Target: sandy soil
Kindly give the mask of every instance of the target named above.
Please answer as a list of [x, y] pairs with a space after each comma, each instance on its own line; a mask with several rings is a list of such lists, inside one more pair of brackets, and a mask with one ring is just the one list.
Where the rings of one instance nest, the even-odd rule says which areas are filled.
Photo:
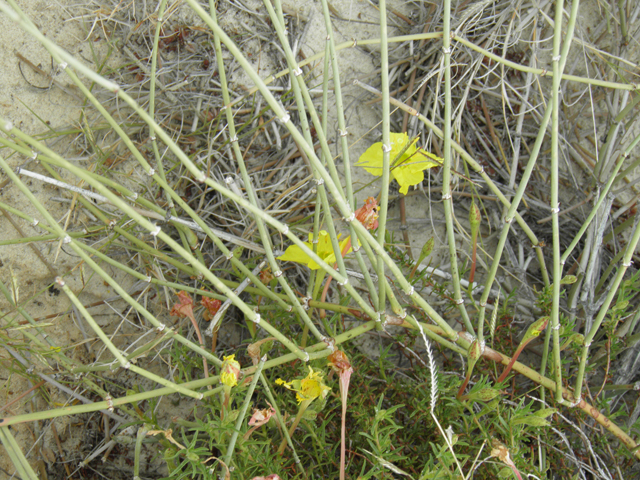
[[[64, 85], [68, 81], [57, 71], [45, 49], [2, 13], [0, 17], [0, 62], [2, 73], [0, 88], [0, 116], [27, 133], [34, 134], [62, 127], [77, 122], [80, 102], [59, 88], [51, 85], [51, 80], [35, 73], [19, 58], [25, 58]], [[7, 286], [15, 285], [14, 294], [21, 301], [27, 298], [34, 298], [27, 307], [30, 314], [36, 318], [67, 310], [69, 301], [54, 288], [43, 294], [51, 284], [56, 274], [68, 272], [78, 262], [65, 252], [56, 256], [56, 245], [36, 246], [42, 259], [27, 245], [0, 246], [0, 280]], [[82, 54], [84, 34], [78, 22], [69, 22], [71, 15], [65, 8], [74, 2], [51, 3], [44, 1], [19, 1], [19, 6], [33, 19], [44, 34], [75, 54]], [[40, 469], [44, 468], [43, 460], [47, 456], [33, 450], [34, 441], [43, 433], [38, 426], [21, 425], [12, 430], [33, 465]], [[2, 384], [0, 403], [5, 404], [31, 386], [19, 376], [12, 376], [6, 369], [0, 373]], [[4, 215], [0, 219], [0, 241], [42, 234], [40, 229], [19, 221], [20, 234]], [[0, 190], [0, 200], [39, 219], [38, 213], [10, 183]], [[53, 189], [29, 182], [35, 195], [59, 219], [64, 213], [64, 207], [51, 197], [61, 194]], [[19, 413], [45, 407], [35, 396], [30, 403], [20, 403], [6, 410], [3, 415]], [[69, 323], [56, 321], [48, 331], [60, 339], [66, 329], [74, 338], [67, 338], [62, 344], [72, 344], [80, 338], [65, 327]], [[15, 470], [7, 454], [0, 452], [0, 477]], [[15, 168], [25, 163], [27, 158], [15, 156], [6, 159], [11, 167]], [[0, 311], [5, 312], [9, 309], [9, 303], [3, 296], [0, 300]], [[0, 352], [3, 360], [8, 361], [8, 352]], [[65, 151], [65, 144], [58, 141], [58, 147]], [[64, 426], [59, 423], [60, 432], [64, 432]]]

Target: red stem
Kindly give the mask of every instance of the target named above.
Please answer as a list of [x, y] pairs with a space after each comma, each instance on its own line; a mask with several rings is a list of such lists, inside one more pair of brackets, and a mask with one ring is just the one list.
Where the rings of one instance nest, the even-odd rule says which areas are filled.
[[470, 369], [466, 377], [457, 394], [456, 398], [458, 399], [462, 396], [467, 385], [470, 379], [471, 373], [471, 369]]
[[[193, 314], [192, 313], [187, 315], [191, 322], [194, 328], [200, 344], [204, 349], [205, 346], [200, 330]], [[208, 367], [207, 359], [203, 357], [203, 362], [204, 374], [205, 378], [209, 378]], [[208, 389], [212, 389], [211, 385], [208, 385]]]
[[500, 376], [497, 381], [497, 383], [501, 383], [506, 378], [513, 366], [520, 354], [524, 348], [529, 342], [528, 342], [521, 344], [519, 348], [516, 351], [508, 364], [505, 368], [503, 372]]

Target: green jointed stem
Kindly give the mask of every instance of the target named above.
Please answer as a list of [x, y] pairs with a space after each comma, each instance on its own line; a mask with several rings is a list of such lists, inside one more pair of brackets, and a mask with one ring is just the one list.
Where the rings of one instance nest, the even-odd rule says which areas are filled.
[[593, 174], [595, 182], [603, 182], [610, 174], [609, 170], [616, 157], [614, 153], [614, 148], [618, 148], [618, 143], [617, 141], [619, 129], [624, 128], [625, 123], [623, 114], [629, 114], [632, 109], [628, 111], [627, 106], [632, 106], [637, 105], [638, 97], [634, 98], [632, 102], [628, 102], [630, 94], [630, 92], [626, 91], [619, 95], [622, 97], [619, 102], [620, 113], [613, 119], [605, 136], [606, 140], [602, 146], [597, 151], [597, 159]]
[[[174, 390], [167, 387], [163, 387], [157, 389], [136, 394], [123, 396], [118, 398], [112, 398], [109, 402], [103, 401], [80, 405], [64, 407], [50, 410], [44, 410], [27, 414], [4, 418], [0, 420], [0, 427], [22, 423], [56, 418], [64, 416], [76, 415], [114, 408], [118, 407], [122, 405], [135, 404], [142, 401], [172, 394]], [[219, 382], [219, 376], [213, 376], [205, 379], [201, 379], [183, 383], [181, 386], [193, 390], [215, 384]], [[218, 393], [222, 390], [222, 386], [203, 393], [205, 397]]]
[[[300, 350], [296, 345], [267, 323], [261, 320], [260, 316], [247, 305], [230, 289], [204, 265], [197, 261], [190, 252], [181, 247], [178, 243], [144, 218], [134, 211], [123, 201], [114, 195], [102, 185], [94, 181], [80, 169], [75, 168], [75, 174], [95, 187], [98, 191], [127, 213], [143, 227], [162, 240], [184, 258], [217, 289], [223, 293], [228, 298], [244, 313], [247, 318], [255, 323], [262, 323], [263, 328], [276, 338], [291, 351], [296, 353], [299, 359], [306, 361], [308, 355]], [[28, 196], [32, 204], [37, 207], [50, 226], [54, 227], [61, 239], [66, 238], [66, 232], [60, 229], [48, 213], [2, 159], [0, 157], [0, 165], [10, 177], [15, 184], [20, 186], [22, 191]], [[103, 278], [111, 284], [113, 288], [126, 298], [130, 298], [122, 288], [107, 275]], [[68, 237], [72, 248], [81, 255], [85, 254], [76, 244], [76, 241]], [[159, 323], [150, 314], [147, 318], [155, 324]], [[93, 270], [100, 270], [96, 264]], [[91, 262], [90, 258], [85, 260]]]
[[[629, 146], [619, 160], [613, 171], [612, 171], [606, 184], [600, 192], [597, 202], [594, 205], [589, 215], [575, 236], [571, 243], [566, 249], [561, 259], [561, 263], [564, 264], [569, 257], [596, 215], [602, 204], [606, 198], [613, 184], [616, 181], [618, 173], [630, 151], [631, 146]], [[640, 139], [640, 135], [636, 137], [636, 141]]]
[[[328, 64], [330, 56], [328, 51], [329, 45], [328, 42], [325, 46], [325, 53], [323, 73], [322, 116], [322, 131], [327, 132], [328, 116], [328, 97], [329, 71]], [[306, 298], [317, 299], [320, 286], [319, 284], [324, 276], [323, 270], [318, 270], [316, 275], [310, 274], [307, 286]], [[316, 199], [314, 204], [313, 227], [313, 238], [318, 240], [320, 231], [321, 199], [318, 189], [316, 187]], [[328, 160], [323, 150], [321, 159], [324, 166]], [[314, 253], [317, 253], [317, 243], [313, 241], [312, 245]]]
[[[561, 57], [558, 66], [558, 70], [561, 74], [565, 67], [574, 33], [580, 2], [579, 0], [575, 0], [572, 4], [571, 11], [568, 22], [565, 42], [562, 47]], [[552, 329], [548, 329], [545, 335], [541, 364], [540, 369], [540, 374], [544, 376], [546, 369], [546, 363], [548, 358], [550, 338], [553, 331]], [[542, 134], [542, 130], [546, 130], [546, 125], [548, 124], [550, 116], [550, 109], [554, 108], [553, 104], [547, 106], [547, 110], [545, 113], [545, 128], [540, 131], [539, 138]], [[541, 147], [537, 144], [543, 141], [537, 137], [535, 147], [537, 147], [536, 155]], [[542, 258], [542, 249], [537, 247], [537, 255]], [[549, 285], [548, 275], [545, 275], [545, 285]], [[542, 400], [546, 399], [544, 389], [541, 393]], [[564, 260], [560, 262], [564, 265]], [[546, 270], [542, 271], [546, 274]]]
[[[340, 197], [344, 196], [332, 155], [328, 148], [325, 132], [319, 120], [314, 106], [299, 69], [284, 35], [280, 31], [282, 26], [273, 21], [281, 37], [281, 41], [290, 66], [290, 71], [293, 72], [292, 79], [292, 85], [300, 112], [300, 116], [304, 134], [308, 145], [312, 145], [309, 129], [305, 127], [306, 123], [306, 113], [310, 115], [314, 123], [323, 154], [323, 158], [327, 158], [330, 175], [338, 189]], [[334, 230], [333, 221], [325, 191], [324, 185], [319, 185], [318, 190], [325, 212], [328, 212], [325, 218], [330, 233]], [[340, 272], [344, 273], [344, 260], [339, 254], [337, 235], [331, 235], [332, 243]], [[359, 253], [356, 249], [356, 256], [361, 267], [365, 273], [365, 280], [368, 276], [368, 271], [365, 267], [363, 260], [359, 257]], [[390, 298], [393, 310], [397, 312], [401, 310], [396, 298]], [[380, 287], [387, 292], [392, 292], [383, 276], [384, 280]], [[304, 97], [304, 102], [307, 106], [307, 111], [304, 110], [302, 101], [298, 95], [298, 90]], [[350, 226], [352, 237], [361, 240], [356, 231]], [[265, 4], [271, 15], [275, 13], [267, 0]], [[344, 217], [351, 224], [353, 214]], [[314, 175], [319, 184], [318, 174], [314, 166]], [[350, 205], [354, 204], [352, 196], [348, 200]], [[374, 257], [369, 257], [372, 262]]]
[[[510, 207], [511, 203], [493, 181], [489, 175], [485, 172], [483, 167], [457, 143], [452, 140], [452, 147], [473, 170], [480, 175], [490, 189], [506, 207]], [[412, 115], [416, 117], [437, 135], [439, 138], [443, 139], [443, 134], [442, 130], [421, 114], [411, 107], [394, 98], [390, 98], [391, 103]], [[539, 242], [535, 234], [523, 219], [519, 213], [515, 213], [515, 218], [518, 224], [523, 230], [534, 246], [537, 247]], [[545, 285], [548, 285], [548, 276], [542, 252], [538, 250], [537, 254]], [[354, 84], [377, 95], [381, 95], [381, 92], [356, 80]]]
[[[33, 421], [55, 418], [62, 416], [72, 415], [108, 409], [107, 401], [91, 403], [86, 405], [73, 406], [4, 418], [0, 422], [0, 427]], [[112, 404], [116, 406], [130, 404], [173, 393], [173, 389], [165, 388], [161, 388], [151, 391], [112, 399]], [[375, 321], [370, 321], [335, 337], [335, 344], [338, 345], [357, 337], [375, 328]], [[316, 359], [326, 357], [332, 352], [323, 341], [306, 349], [312, 359]], [[193, 390], [215, 384], [219, 382], [219, 376], [210, 377], [183, 383], [182, 386]], [[290, 353], [264, 363], [266, 368], [270, 368], [290, 362], [298, 358], [295, 354]], [[222, 387], [203, 392], [206, 397], [222, 392]], [[249, 367], [243, 371], [244, 375], [252, 375], [257, 367]], [[454, 350], [459, 348], [453, 344]]]
[[[390, 171], [390, 153], [392, 149], [390, 142], [390, 118], [388, 56], [388, 41], [386, 0], [379, 0], [380, 22], [380, 45], [382, 108], [382, 169], [380, 201], [379, 222], [377, 236], [377, 241], [384, 251], [388, 210]], [[386, 291], [384, 287], [385, 267], [384, 259], [378, 256], [376, 270], [379, 281], [377, 311], [378, 309], [378, 320], [385, 311], [386, 307]], [[377, 329], [382, 331], [382, 325], [380, 321]]]
[[451, 193], [452, 137], [451, 119], [453, 109], [451, 95], [451, 38], [450, 34], [451, 6], [451, 0], [444, 0], [443, 9], [443, 36], [444, 78], [444, 96], [445, 100], [444, 113], [443, 137], [444, 143], [443, 150], [444, 156], [442, 170], [442, 196], [444, 208], [451, 274], [455, 300], [467, 330], [471, 334], [474, 330], [468, 315], [461, 292], [460, 279], [459, 275], [453, 215], [453, 199]]
[[[342, 87], [340, 79], [340, 70], [336, 53], [336, 49], [330, 15], [328, 0], [322, 0], [323, 13], [327, 35], [327, 47], [329, 50], [328, 60], [330, 60], [333, 80], [336, 115], [338, 124], [338, 131], [344, 169], [345, 186], [347, 199], [352, 210], [355, 210], [355, 199], [353, 195], [353, 187], [351, 179], [351, 166], [349, 150], [347, 126], [346, 126], [342, 92]], [[328, 78], [329, 70], [325, 65], [324, 75]], [[325, 117], [322, 118], [324, 123]], [[323, 129], [326, 133], [326, 128]]]
[[[122, 368], [129, 369], [131, 364], [120, 351], [111, 341], [101, 328], [97, 324], [93, 318], [71, 290], [62, 278], [56, 278], [56, 282], [85, 319], [89, 325], [111, 353], [112, 353]], [[195, 392], [189, 392], [192, 394]]]
[[238, 416], [235, 425], [224, 459], [225, 465], [230, 466], [235, 445], [247, 412], [250, 403], [251, 403], [253, 394], [258, 381], [262, 374], [262, 370], [264, 366], [267, 357], [265, 354], [260, 360], [253, 375], [253, 378], [246, 393], [244, 402], [238, 413]]
[[[197, 345], [174, 332], [159, 321], [141, 305], [136, 301], [84, 251], [90, 247], [83, 245], [69, 237], [69, 246], [104, 280], [126, 301], [158, 329], [159, 332], [165, 332], [165, 335], [174, 337], [174, 338], [218, 365], [222, 364], [219, 359]], [[8, 166], [2, 157], [0, 157], [0, 166], [27, 197], [32, 205], [38, 210], [49, 225], [48, 228], [57, 233], [58, 238], [65, 239], [66, 234], [29, 190]], [[42, 228], [47, 226], [41, 223]]]
[[550, 183], [550, 203], [552, 215], [553, 251], [553, 274], [551, 318], [553, 346], [554, 370], [556, 385], [556, 401], [563, 404], [562, 391], [562, 369], [559, 338], [559, 313], [560, 291], [562, 271], [560, 249], [560, 236], [558, 215], [559, 211], [559, 153], [558, 149], [559, 141], [559, 111], [560, 105], [559, 98], [561, 77], [560, 76], [560, 47], [562, 38], [563, 0], [556, 0], [556, 9], [553, 48], [553, 59], [552, 114], [551, 147]]
[[[628, 448], [634, 452], [634, 456], [640, 460], [640, 449], [636, 449], [637, 446], [635, 441], [607, 417], [599, 412], [596, 408], [583, 400], [575, 399], [574, 393], [562, 387], [561, 394], [567, 401], [574, 403], [577, 401], [576, 406], [599, 423], [615, 436]], [[534, 370], [516, 361], [513, 365], [514, 370], [532, 380], [536, 383], [554, 392], [557, 386], [554, 380], [545, 377]], [[505, 365], [509, 364], [511, 359], [507, 356], [488, 347], [485, 346], [484, 357]], [[462, 332], [458, 340], [458, 344], [467, 349], [473, 338]]]
[[0, 441], [4, 447], [5, 451], [11, 460], [16, 469], [16, 473], [18, 473], [21, 479], [30, 480], [38, 480], [40, 477], [35, 473], [22, 451], [21, 447], [15, 439], [11, 431], [8, 427], [0, 427]]
[[[59, 236], [55, 234], [47, 234], [49, 235], [44, 235], [29, 237], [22, 237], [14, 239], [0, 241], [0, 246], [10, 245], [14, 245], [26, 243], [35, 243], [46, 242], [51, 240], [55, 240], [59, 239]], [[68, 232], [69, 236], [73, 238], [83, 238], [87, 237], [87, 234], [80, 232]], [[4, 204], [0, 201], [0, 208], [4, 209]]]
[[[477, 246], [479, 229], [481, 222], [481, 213], [474, 200], [473, 199], [470, 208], [469, 218], [471, 231], [471, 243], [472, 247], [471, 262], [471, 269], [469, 275], [469, 294], [472, 293], [474, 278], [475, 278], [476, 264]], [[478, 338], [481, 338], [478, 333]]]
[[[614, 183], [623, 179], [630, 173], [634, 171], [640, 164], [640, 159], [637, 159], [628, 166], [616, 179]], [[640, 135], [638, 135], [625, 150], [626, 151], [622, 154], [626, 159], [630, 155], [631, 151], [635, 148], [640, 141]], [[640, 99], [640, 94], [636, 98]], [[634, 102], [630, 102], [630, 104], [634, 104]]]
[[[306, 410], [310, 406], [311, 400], [306, 400], [300, 403], [299, 408], [297, 414], [287, 432], [287, 434], [280, 444], [276, 454], [281, 457], [286, 448], [288, 442], [291, 438], [303, 416]], [[286, 425], [284, 426], [285, 430], [286, 430]]]
[[[69, 69], [67, 72], [76, 84], [98, 109], [120, 136], [129, 149], [147, 172], [152, 171], [144, 158], [118, 124], [79, 80], [77, 76]], [[220, 248], [228, 255], [228, 250], [206, 225], [167, 184], [162, 174], [159, 178], [155, 173], [155, 178], [163, 189], [173, 198], [189, 213], [192, 218], [214, 242]], [[123, 194], [128, 197], [137, 197], [136, 193], [128, 191], [114, 182], [109, 181], [93, 173], [88, 173], [95, 179], [110, 186], [119, 190], [124, 190]], [[55, 157], [58, 161], [59, 166], [65, 166], [65, 161], [55, 153], [49, 150], [40, 143], [31, 139], [30, 143], [37, 146], [42, 151], [48, 151], [50, 157]], [[235, 263], [243, 272], [249, 276], [256, 285], [260, 284], [259, 280], [251, 273], [247, 271], [243, 264], [236, 259]], [[149, 202], [140, 199], [139, 201], [147, 206], [157, 211], [163, 211]], [[266, 286], [263, 290], [267, 296], [271, 296]], [[154, 121], [149, 126], [153, 129]], [[175, 216], [175, 209], [171, 211]]]
[[[596, 285], [594, 289], [595, 294], [597, 295], [601, 292], [602, 288], [609, 279], [612, 272], [618, 265], [620, 261], [624, 256], [627, 250], [621, 250], [610, 260], [608, 265], [601, 275], [600, 279]], [[635, 224], [635, 218], [630, 216], [630, 220], [632, 220], [632, 223]], [[604, 244], [606, 242], [601, 242]]]
[[[283, 18], [279, 18], [277, 24], [274, 20], [274, 26], [278, 35], [288, 63], [292, 86], [299, 111], [304, 112], [300, 117], [301, 126], [303, 127], [303, 134], [307, 141], [307, 145], [313, 151], [313, 142], [309, 129], [304, 125], [308, 125], [307, 114], [311, 117], [324, 158], [327, 160], [326, 166], [336, 188], [336, 192], [332, 191], [332, 195], [337, 195], [340, 199], [345, 199], [345, 195], [337, 169], [331, 153], [326, 135], [326, 131], [322, 128], [322, 123], [319, 118], [314, 104], [304, 79], [303, 73], [295, 58], [290, 46], [287, 38], [284, 34]], [[271, 16], [275, 15], [269, 0], [265, 0], [265, 5]], [[275, 2], [281, 12], [280, 0], [275, 0]], [[321, 162], [316, 167], [321, 168]]]
[[[161, 0], [158, 10], [158, 18], [156, 25], [151, 53], [151, 68], [149, 78], [150, 83], [149, 90], [149, 115], [155, 119], [155, 97], [157, 77], [156, 73], [157, 67], [157, 59], [159, 51], [159, 39], [164, 19], [163, 18], [165, 11], [167, 0]], [[150, 136], [153, 150], [156, 161], [156, 167], [158, 174], [166, 185], [166, 179], [163, 160], [158, 148], [155, 131], [150, 127]], [[172, 215], [177, 215], [169, 191], [174, 190], [167, 187], [163, 188], [166, 200]], [[183, 243], [186, 248], [187, 245]]]
[[175, 392], [197, 399], [203, 398], [201, 393], [195, 392], [178, 384], [176, 384], [134, 365], [125, 357], [98, 325], [93, 318], [60, 276], [56, 281], [94, 331], [117, 360], [122, 368], [129, 369], [134, 372], [173, 390]]
[[[557, 78], [559, 76], [555, 74], [557, 73], [554, 72], [554, 82], [556, 77]], [[381, 280], [382, 280], [385, 278], [383, 277]], [[353, 211], [353, 206], [352, 209]], [[351, 200], [350, 198], [349, 200]], [[557, 112], [557, 109], [556, 110]]]
[[[78, 79], [68, 67], [69, 63], [100, 85], [115, 93], [127, 103], [157, 134], [168, 147], [199, 181], [203, 181], [224, 195], [240, 203], [247, 209], [273, 225], [301, 248], [324, 269], [341, 283], [345, 282], [346, 278], [338, 274], [329, 266], [315, 255], [294, 235], [290, 232], [286, 226], [237, 196], [230, 190], [213, 181], [200, 171], [176, 144], [134, 100], [114, 83], [101, 77], [63, 50], [45, 38], [28, 20], [22, 21], [21, 17], [11, 10], [5, 9], [0, 3], [0, 9], [9, 12], [11, 17], [43, 44], [49, 51], [56, 61], [61, 64], [71, 77]], [[303, 140], [298, 130], [289, 123], [289, 116], [281, 107], [245, 59], [238, 59], [257, 82], [263, 88], [262, 93], [296, 139], [312, 161], [319, 162], [312, 147], [308, 146]], [[187, 0], [198, 14], [213, 30], [218, 32], [227, 45], [235, 54], [240, 55], [238, 49], [210, 18], [202, 8], [191, 0]], [[162, 180], [155, 174], [121, 129], [116, 124], [111, 126], [123, 137], [124, 143], [130, 148], [147, 173], [154, 173], [154, 179], [161, 184]], [[332, 189], [332, 194], [336, 195], [335, 186], [327, 173], [323, 168], [320, 172], [327, 185]], [[340, 207], [347, 210], [342, 200], [338, 195], [337, 200]], [[67, 169], [73, 172], [78, 171], [77, 167], [67, 165]], [[108, 118], [107, 114], [98, 102], [96, 106]], [[366, 302], [362, 301], [360, 306], [366, 306]], [[182, 248], [178, 253], [186, 251]], [[148, 231], [155, 231], [154, 227]], [[356, 292], [355, 299], [359, 298]], [[145, 228], [149, 229], [147, 222]], [[122, 207], [122, 202], [117, 204]]]
[[635, 224], [635, 229], [632, 237], [626, 247], [625, 253], [620, 267], [614, 279], [608, 287], [609, 291], [605, 300], [601, 307], [595, 320], [590, 330], [585, 336], [584, 344], [574, 390], [578, 394], [578, 398], [581, 398], [581, 392], [585, 369], [590, 346], [602, 323], [609, 312], [610, 306], [618, 292], [619, 287], [627, 270], [631, 264], [633, 255], [640, 239], [640, 211], [636, 213]]
[[[112, 82], [105, 80], [43, 37], [32, 24], [21, 22], [20, 17], [14, 14], [13, 18], [46, 46], [57, 62], [67, 61], [84, 74], [106, 88], [114, 92], [136, 111], [144, 121], [154, 128], [163, 141], [199, 181], [203, 181], [227, 197], [239, 203], [245, 208], [273, 225], [295, 243], [322, 267], [342, 284], [347, 284], [347, 278], [343, 278], [328, 265], [316, 256], [282, 224], [248, 203], [242, 198], [213, 181], [198, 169], [165, 132], [160, 129], [144, 110], [139, 107], [133, 99]], [[346, 218], [350, 218], [353, 213], [341, 197], [338, 189], [327, 172], [323, 168], [312, 147], [307, 145], [299, 131], [289, 121], [289, 116], [278, 103], [257, 74], [235, 45], [195, 0], [186, 0], [194, 10], [220, 38], [259, 88], [271, 107], [312, 162], [316, 164], [322, 177], [333, 196], [338, 207]], [[403, 275], [383, 249], [376, 248], [374, 239], [364, 232], [365, 238], [374, 248], [407, 291], [411, 290]], [[346, 285], [347, 290], [366, 313], [373, 318], [377, 316], [350, 285]], [[192, 256], [173, 242], [169, 244], [181, 255], [191, 261]], [[142, 219], [142, 225], [151, 231], [156, 229]], [[416, 301], [424, 305], [428, 305], [417, 294]], [[232, 294], [233, 303], [239, 300]], [[247, 307], [243, 305], [238, 307], [242, 310]], [[162, 181], [156, 175], [156, 181]], [[208, 271], [202, 273], [207, 277]], [[161, 233], [163, 240], [166, 236]], [[214, 284], [220, 284], [217, 280]]]
[[270, 404], [273, 408], [275, 410], [278, 423], [281, 431], [292, 451], [297, 468], [300, 473], [303, 473], [306, 479], [306, 472], [302, 466], [299, 458], [287, 429], [285, 420], [279, 408], [276, 400], [272, 393], [268, 382], [262, 372], [260, 375], [260, 380]]
[[[547, 70], [525, 66], [505, 59], [500, 56], [486, 50], [480, 47], [460, 36], [454, 35], [453, 39], [481, 54], [493, 60], [506, 66], [522, 72], [527, 72], [542, 76], [547, 76], [551, 74]], [[577, 82], [605, 88], [633, 91], [639, 89], [633, 84], [629, 83], [625, 84], [598, 80], [589, 78], [566, 74], [562, 74], [560, 78], [564, 80]]]
[[[275, 277], [300, 317], [318, 340], [321, 340], [323, 336], [315, 326], [288, 283], [285, 277], [281, 274], [281, 270], [274, 256], [270, 236], [264, 224], [263, 219], [258, 216], [254, 216], [265, 251], [266, 255]], [[235, 158], [239, 166], [248, 196], [252, 206], [257, 208], [257, 201], [252, 182], [247, 171], [245, 162], [237, 140], [237, 135], [233, 115], [230, 109], [225, 109], [226, 117], [233, 150]], [[229, 103], [230, 99], [226, 78], [226, 73], [224, 65], [219, 36], [214, 31], [214, 40], [216, 51], [216, 56], [222, 89], [224, 103]], [[212, 21], [216, 20], [215, 4], [210, 3], [210, 10]], [[288, 306], [286, 310], [292, 310]]]
[[[207, 178], [206, 180], [207, 184], [214, 189], [222, 193], [240, 205], [253, 213], [261, 216], [264, 220], [277, 228], [282, 234], [287, 236], [293, 243], [300, 247], [302, 251], [318, 264], [326, 272], [337, 280], [340, 285], [344, 286], [359, 306], [372, 318], [376, 317], [375, 312], [367, 302], [365, 302], [359, 294], [348, 281], [348, 277], [344, 277], [338, 272], [321, 259], [299, 239], [289, 231], [287, 226], [269, 216], [261, 210], [252, 206], [244, 199]], [[392, 263], [394, 262], [383, 252], [385, 256], [385, 261]], [[372, 237], [367, 237], [370, 242], [375, 242]], [[357, 224], [364, 229], [358, 222], [351, 222]], [[396, 271], [400, 272], [398, 268]]]
[[[518, 71], [544, 76], [552, 75], [547, 70], [535, 68], [513, 62], [485, 50], [462, 37], [454, 36], [452, 39], [463, 44], [501, 64]], [[631, 83], [622, 83], [601, 81], [585, 77], [563, 74], [561, 79], [573, 81], [580, 83], [614, 89], [632, 91], [639, 89]], [[390, 37], [387, 39], [388, 43], [402, 43], [414, 41], [421, 41], [442, 38], [442, 32], [431, 32], [418, 34]], [[371, 45], [380, 45], [380, 39], [373, 39], [356, 39], [344, 42], [335, 46], [335, 51], [338, 52], [346, 49]], [[322, 58], [326, 53], [322, 51], [315, 54], [298, 63], [300, 67], [308, 65]], [[244, 96], [240, 97], [226, 106], [231, 107], [243, 101], [259, 90], [259, 87], [252, 87]], [[272, 75], [264, 80], [265, 86], [289, 73], [289, 68]]]
[[[520, 180], [518, 188], [512, 199], [504, 219], [504, 223], [492, 263], [485, 282], [485, 288], [479, 303], [478, 328], [478, 338], [483, 338], [484, 321], [487, 301], [500, 264], [500, 260], [507, 241], [512, 221], [517, 214], [517, 210], [523, 197], [537, 161], [538, 156], [546, 135], [546, 129], [551, 117], [552, 105], [548, 105], [542, 120], [540, 123], [539, 131], [532, 149], [525, 169]], [[566, 56], [569, 49], [563, 49], [563, 54], [561, 60], [561, 69], [566, 62]], [[567, 34], [566, 45], [568, 45], [572, 37], [573, 29], [570, 28]], [[575, 18], [573, 18], [573, 24], [575, 24]]]

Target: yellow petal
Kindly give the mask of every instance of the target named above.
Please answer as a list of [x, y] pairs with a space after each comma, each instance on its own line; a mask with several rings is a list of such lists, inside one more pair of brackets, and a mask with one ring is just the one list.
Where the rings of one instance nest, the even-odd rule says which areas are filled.
[[397, 166], [393, 167], [391, 171], [391, 175], [400, 184], [400, 193], [407, 195], [409, 187], [420, 184], [424, 179], [424, 170], [441, 165], [436, 160], [440, 158], [427, 152], [419, 151], [413, 144], [402, 157], [401, 161], [396, 164]]
[[322, 391], [321, 384], [318, 380], [304, 379], [306, 380], [302, 380], [302, 388], [301, 395], [304, 400], [310, 399], [314, 399], [321, 395]]
[[[361, 156], [357, 165], [363, 167], [368, 172], [376, 176], [382, 176], [383, 158], [382, 142], [376, 142], [367, 149]], [[394, 161], [398, 157], [405, 147], [409, 140], [407, 133], [391, 133], [390, 135], [390, 144], [391, 148], [390, 155], [390, 163], [394, 165]]]
[[284, 254], [277, 258], [280, 260], [296, 262], [297, 263], [308, 264], [311, 260], [309, 256], [297, 245], [294, 244], [289, 246], [286, 250]]
[[[284, 254], [277, 258], [280, 260], [294, 262], [308, 265], [312, 270], [316, 270], [320, 268], [316, 262], [312, 260], [310, 256], [302, 250], [302, 248], [294, 244], [289, 246], [286, 250]], [[325, 257], [329, 254], [333, 252], [331, 246], [329, 236], [326, 231], [323, 230], [319, 232], [319, 238], [317, 250], [317, 254], [321, 258]], [[310, 250], [313, 250], [313, 234], [309, 233], [309, 242], [303, 242]]]
[[403, 158], [411, 156], [415, 152], [416, 148], [415, 145], [418, 139], [416, 138], [412, 144], [406, 148], [409, 141], [409, 136], [405, 133], [396, 133], [390, 132], [390, 143], [391, 147], [390, 156], [390, 164], [394, 165], [398, 163], [398, 158], [403, 150], [402, 157]]
[[[407, 194], [409, 187], [421, 183], [424, 179], [423, 170], [439, 165], [438, 160], [442, 160], [432, 154], [417, 149], [417, 138], [408, 146], [409, 138], [406, 133], [391, 133], [390, 135], [390, 143], [391, 149], [390, 153], [391, 175], [400, 184], [400, 193]], [[383, 157], [382, 142], [376, 142], [361, 156], [358, 164], [370, 173], [377, 176], [382, 176]]]
[[220, 381], [225, 385], [232, 387], [237, 385], [237, 378], [234, 374], [226, 372], [222, 372], [220, 376]]
[[[297, 263], [306, 264], [310, 269], [315, 270], [320, 268], [319, 264], [317, 263], [299, 247], [296, 245], [291, 245], [286, 249], [285, 253], [277, 259], [287, 261], [292, 261]], [[330, 265], [336, 262], [336, 258], [329, 233], [323, 230], [319, 232], [316, 254], [325, 262]], [[303, 242], [308, 246], [310, 250], [313, 250], [313, 234], [309, 233], [309, 242]], [[339, 243], [341, 251], [349, 240], [349, 236], [346, 239]]]
[[[316, 252], [319, 257], [323, 260], [328, 263], [333, 263], [335, 260], [335, 256], [333, 259], [329, 258], [333, 255], [333, 250], [331, 242], [330, 236], [327, 231], [321, 230], [319, 233], [317, 247]], [[309, 259], [308, 265], [312, 270], [316, 270], [320, 268], [320, 267], [316, 262], [311, 259]], [[312, 247], [313, 238], [313, 234], [311, 232], [309, 235], [309, 243]]]
[[[341, 253], [344, 249], [345, 245], [351, 241], [350, 236], [349, 236], [339, 243]], [[352, 245], [351, 245], [349, 249], [345, 252], [345, 255], [349, 253], [353, 250]]]
[[286, 382], [281, 379], [277, 379], [276, 383], [296, 392], [296, 397], [298, 402], [309, 401], [321, 396], [324, 398], [331, 389], [322, 383], [323, 378], [321, 372], [314, 372], [312, 368], [309, 366], [309, 373], [306, 378], [293, 380], [290, 382]]
[[424, 173], [420, 170], [416, 171], [407, 167], [401, 167], [393, 169], [391, 173], [400, 186], [400, 193], [406, 195], [408, 192], [408, 187], [419, 184], [424, 180]]
[[376, 176], [382, 176], [382, 142], [376, 142], [369, 147], [360, 157], [357, 165], [362, 167], [369, 173]]

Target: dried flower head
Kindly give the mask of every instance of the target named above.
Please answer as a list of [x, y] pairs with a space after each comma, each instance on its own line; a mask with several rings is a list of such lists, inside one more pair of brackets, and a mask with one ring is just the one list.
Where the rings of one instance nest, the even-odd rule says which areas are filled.
[[498, 440], [494, 438], [492, 440], [492, 444], [491, 457], [496, 457], [510, 468], [519, 480], [523, 480], [514, 462], [510, 457], [510, 453], [506, 446]]
[[378, 213], [380, 208], [377, 203], [376, 199], [373, 197], [368, 197], [365, 202], [363, 206], [356, 210], [355, 214], [358, 221], [363, 224], [363, 226], [369, 230], [377, 229], [378, 225]]
[[271, 267], [266, 267], [266, 268], [260, 271], [259, 276], [261, 282], [266, 285], [268, 284], [275, 278], [271, 270]]
[[249, 426], [261, 426], [269, 422], [270, 418], [276, 414], [275, 409], [269, 404], [270, 408], [260, 409], [255, 409], [249, 421]]
[[203, 317], [206, 321], [210, 321], [214, 317], [221, 307], [222, 303], [220, 300], [207, 297], [202, 297], [201, 304], [205, 307], [205, 311]]
[[342, 350], [336, 350], [330, 354], [328, 358], [330, 366], [339, 374], [348, 370], [352, 369], [351, 363], [346, 355]]
[[252, 361], [253, 365], [258, 365], [261, 355], [261, 348], [263, 344], [267, 343], [265, 354], [270, 349], [276, 337], [268, 337], [257, 341], [247, 346], [247, 352]]
[[193, 301], [189, 294], [181, 290], [178, 294], [179, 302], [174, 305], [171, 310], [170, 313], [171, 316], [184, 317], [193, 317]]

